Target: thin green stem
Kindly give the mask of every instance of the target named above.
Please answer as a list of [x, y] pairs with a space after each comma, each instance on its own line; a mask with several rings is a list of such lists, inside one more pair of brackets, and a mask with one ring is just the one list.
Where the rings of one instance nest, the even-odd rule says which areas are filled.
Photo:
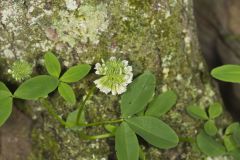
[[46, 108], [50, 115], [52, 115], [56, 120], [60, 122], [60, 124], [65, 126], [66, 124], [66, 122], [60, 117], [59, 116], [55, 111], [51, 103], [45, 99], [41, 99], [41, 101], [40, 101], [45, 108]]
[[194, 143], [195, 142], [194, 138], [188, 137], [179, 137], [179, 141], [181, 142], [185, 142]]
[[119, 123], [123, 121], [123, 119], [115, 119], [117, 120], [112, 120], [97, 122], [85, 124], [79, 124], [80, 126], [85, 127], [97, 126], [102, 125], [108, 124]]
[[79, 108], [76, 121], [76, 124], [79, 124], [79, 121], [83, 111], [84, 111], [86, 104], [86, 103], [91, 97], [96, 89], [95, 85], [89, 92], [84, 100], [79, 104]]
[[80, 137], [86, 140], [91, 140], [102, 139], [111, 137], [115, 136], [113, 134], [109, 133], [98, 135], [90, 136], [83, 133], [80, 133]]

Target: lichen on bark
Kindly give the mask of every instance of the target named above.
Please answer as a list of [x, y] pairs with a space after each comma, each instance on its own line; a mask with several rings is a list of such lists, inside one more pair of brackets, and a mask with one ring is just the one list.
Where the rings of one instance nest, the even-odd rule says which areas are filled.
[[[146, 70], [152, 71], [157, 76], [157, 95], [167, 90], [174, 90], [178, 95], [178, 101], [176, 106], [162, 118], [167, 123], [174, 128], [181, 137], [194, 137], [202, 122], [193, 121], [186, 113], [185, 108], [193, 102], [205, 107], [219, 99], [209, 80], [205, 64], [199, 52], [197, 42], [191, 1], [171, 0], [105, 0], [101, 2], [94, 0], [76, 0], [77, 8], [72, 10], [67, 7], [65, 1], [61, 0], [54, 2], [42, 0], [34, 0], [28, 1], [0, 1], [1, 14], [0, 33], [0, 55], [5, 66], [11, 65], [16, 59], [23, 59], [36, 64], [35, 74], [47, 72], [42, 67], [42, 58], [45, 51], [53, 50], [60, 59], [64, 69], [78, 63], [87, 63], [93, 65], [103, 59], [107, 59], [112, 56], [128, 60], [133, 67], [135, 77]], [[89, 159], [94, 160], [115, 159], [114, 142], [113, 138], [92, 141], [82, 140], [79, 134], [63, 127], [55, 120], [49, 116], [39, 103], [28, 102], [32, 105], [26, 112], [36, 121], [33, 127], [32, 136], [34, 149], [29, 159], [50, 159], [57, 160], [64, 159], [85, 160]], [[114, 119], [119, 117], [119, 97], [96, 92], [91, 101], [88, 101], [86, 115], [88, 121], [93, 122], [108, 119]], [[161, 159], [181, 159], [188, 160], [203, 159], [203, 155], [188, 143], [180, 143], [176, 148], [169, 150], [160, 150], [147, 145], [141, 141], [141, 146], [147, 154], [148, 159], [156, 160]], [[83, 99], [97, 77], [92, 73], [87, 79], [73, 85], [79, 102]], [[68, 113], [76, 109], [63, 101], [55, 92], [49, 99], [59, 114], [65, 119]], [[87, 134], [100, 134], [106, 132], [101, 127], [87, 128]], [[93, 15], [103, 14], [100, 22], [96, 22], [96, 17], [90, 18], [86, 16], [88, 8]], [[8, 67], [1, 67], [4, 81], [11, 81], [7, 72]], [[222, 128], [229, 121], [227, 116], [221, 116]], [[82, 31], [82, 24], [86, 30]], [[10, 10], [15, 10], [13, 15]]]

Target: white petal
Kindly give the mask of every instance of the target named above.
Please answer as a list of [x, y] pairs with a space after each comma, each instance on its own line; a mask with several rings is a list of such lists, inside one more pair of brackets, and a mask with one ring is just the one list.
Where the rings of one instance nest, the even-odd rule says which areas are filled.
[[124, 93], [126, 91], [126, 87], [121, 85], [120, 85], [117, 90], [117, 93], [120, 94]]
[[116, 57], [110, 57], [110, 61], [115, 61], [116, 59]]
[[98, 70], [101, 66], [101, 64], [100, 63], [96, 63], [96, 64], [94, 69]]
[[122, 63], [125, 65], [123, 66], [128, 66], [128, 61], [127, 60], [123, 60]]
[[109, 88], [103, 87], [99, 89], [101, 90], [99, 91], [105, 92], [103, 93], [108, 94], [111, 90]]

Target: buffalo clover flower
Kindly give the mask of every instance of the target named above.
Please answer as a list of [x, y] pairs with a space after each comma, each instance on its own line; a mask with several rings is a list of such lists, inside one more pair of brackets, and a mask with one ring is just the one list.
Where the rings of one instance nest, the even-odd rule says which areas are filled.
[[115, 58], [117, 57], [111, 57], [108, 61], [104, 62], [106, 61], [102, 60], [102, 64], [98, 63], [96, 63], [95, 68], [96, 72], [95, 73], [102, 76], [102, 77], [94, 81], [94, 82], [96, 85], [96, 87], [100, 89], [100, 91], [104, 92], [105, 94], [112, 93], [112, 95], [121, 94], [126, 91], [127, 87], [128, 84], [132, 82], [133, 75], [132, 70], [132, 66], [130, 66], [129, 67], [127, 59], [122, 61], [118, 59]]
[[30, 78], [30, 76], [32, 73], [32, 65], [27, 62], [27, 61], [22, 60], [18, 60], [16, 61], [15, 61], [10, 69], [8, 69], [8, 73], [10, 73], [13, 78], [17, 81], [22, 81], [28, 78]]

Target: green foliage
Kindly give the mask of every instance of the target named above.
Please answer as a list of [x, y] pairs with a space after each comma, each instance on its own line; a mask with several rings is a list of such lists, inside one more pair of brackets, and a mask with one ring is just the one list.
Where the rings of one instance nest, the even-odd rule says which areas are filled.
[[60, 79], [60, 81], [70, 83], [72, 82], [76, 82], [80, 80], [86, 76], [89, 72], [91, 68], [91, 66], [87, 64], [78, 64], [80, 65], [74, 66], [72, 67], [67, 70]]
[[194, 118], [205, 120], [209, 119], [208, 118], [207, 114], [206, 114], [205, 110], [204, 110], [198, 106], [194, 105], [190, 105], [189, 107], [188, 105], [186, 112], [187, 110], [188, 114]]
[[232, 134], [235, 129], [239, 127], [239, 123], [237, 122], [233, 122], [235, 123], [230, 124], [227, 128], [225, 132], [225, 135], [228, 135]]
[[70, 128], [72, 130], [77, 130], [79, 131], [83, 129], [83, 127], [78, 124], [85, 124], [85, 115], [83, 111], [80, 117], [79, 122], [77, 122], [77, 117], [79, 109], [76, 110], [68, 114], [65, 127], [68, 128]]
[[240, 158], [240, 149], [236, 149], [234, 150], [230, 152], [229, 151], [229, 155], [232, 155], [230, 156], [234, 157], [235, 160], [239, 160]]
[[59, 94], [68, 102], [72, 103], [70, 104], [75, 104], [76, 102], [76, 97], [74, 92], [72, 88], [72, 87], [67, 84], [63, 82], [60, 82], [59, 86], [58, 87]]
[[201, 131], [197, 136], [197, 144], [200, 150], [205, 154], [209, 156], [217, 156], [222, 155], [226, 153], [225, 147], [220, 143], [215, 140], [210, 136], [208, 135], [203, 131]]
[[239, 126], [235, 128], [233, 132], [233, 138], [239, 148], [240, 146], [240, 126]]
[[9, 90], [4, 83], [0, 82], [0, 127], [4, 124], [9, 117], [12, 111], [12, 94]]
[[177, 100], [177, 98], [176, 94], [172, 91], [168, 91], [166, 92], [161, 94], [153, 99], [149, 105], [146, 112], [145, 111], [145, 115], [159, 117], [167, 112], [173, 107]]
[[228, 126], [226, 130], [225, 131], [224, 137], [223, 138], [224, 144], [226, 148], [230, 155], [234, 156], [232, 157], [237, 157], [237, 155], [239, 160], [240, 156], [240, 155], [235, 153], [237, 152], [235, 151], [240, 151], [240, 147], [238, 141], [239, 141], [238, 137], [239, 139], [239, 132], [238, 134], [240, 126], [239, 123], [235, 122]]
[[149, 143], [159, 148], [163, 149], [167, 149], [175, 147], [178, 143], [179, 140], [177, 135], [176, 134], [167, 124], [156, 118], [152, 117], [144, 116], [140, 116], [142, 117], [134, 117], [126, 120], [126, 121], [133, 130], [144, 139]]
[[7, 87], [3, 82], [0, 82], [0, 91], [5, 91], [9, 93], [11, 96], [12, 94]]
[[108, 125], [104, 125], [104, 128], [109, 132], [115, 134], [115, 133], [117, 129], [117, 127], [113, 125], [107, 124]]
[[[67, 70], [59, 80], [62, 83], [59, 83], [58, 89], [60, 96], [61, 96], [68, 102], [73, 105], [76, 103], [76, 97], [74, 92], [70, 85], [66, 84], [72, 82], [76, 82], [85, 77], [89, 72], [91, 68], [91, 66], [87, 64], [80, 64], [76, 66], [74, 66], [72, 67]], [[45, 66], [49, 74], [54, 77], [59, 78], [61, 72], [61, 68], [60, 63], [57, 58], [53, 53], [49, 52], [47, 52], [44, 57], [45, 61]]]
[[[154, 75], [150, 72], [146, 71], [135, 79], [132, 84], [131, 83], [127, 89], [127, 92], [122, 95], [121, 100], [121, 113], [124, 121], [121, 125], [117, 130], [116, 135], [116, 148], [118, 159], [129, 159], [128, 153], [131, 153], [134, 146], [130, 147], [126, 147], [126, 143], [121, 142], [119, 136], [124, 142], [123, 138], [127, 139], [128, 136], [126, 130], [131, 133], [132, 136], [136, 134], [140, 136], [146, 141], [156, 147], [163, 149], [167, 149], [175, 147], [178, 143], [179, 139], [177, 135], [173, 129], [168, 125], [162, 121], [157, 118], [169, 111], [173, 106], [176, 102], [177, 96], [173, 91], [169, 91], [161, 94], [152, 100], [154, 94], [155, 88], [156, 79]], [[135, 149], [134, 155], [130, 155], [132, 156], [140, 154], [141, 155], [140, 159], [145, 159], [144, 153], [140, 151], [138, 146], [135, 145]], [[149, 104], [145, 114], [144, 113], [145, 108]], [[128, 126], [129, 126], [131, 130], [130, 132]], [[131, 159], [138, 159], [137, 157]]]
[[[213, 103], [208, 109], [208, 113], [207, 115], [206, 111], [197, 106], [194, 105], [187, 107], [187, 111], [192, 117], [203, 120], [207, 120], [204, 124], [204, 131], [201, 131], [197, 136], [196, 141], [197, 145], [200, 150], [200, 151], [209, 156], [231, 155], [236, 160], [240, 159], [240, 153], [239, 155], [240, 149], [240, 135], [240, 127], [239, 123], [233, 123], [226, 128], [223, 138], [218, 141], [214, 140], [216, 139], [217, 132], [218, 130], [216, 125], [215, 124], [214, 119], [220, 116], [223, 111], [221, 105], [218, 103]], [[223, 141], [224, 145], [221, 143]]]
[[210, 118], [212, 119], [216, 118], [221, 115], [222, 111], [222, 107], [221, 104], [217, 103], [215, 103], [209, 107], [208, 112]]
[[145, 72], [134, 80], [132, 84], [130, 84], [127, 90], [127, 92], [122, 95], [121, 100], [121, 110], [123, 117], [126, 117], [131, 116], [143, 110], [151, 100], [155, 90], [155, 85], [156, 81], [155, 77], [151, 72], [147, 71]]
[[230, 152], [236, 149], [237, 148], [236, 144], [233, 139], [231, 135], [224, 135], [223, 140], [225, 147], [228, 152]]
[[59, 78], [61, 71], [61, 67], [59, 62], [56, 56], [51, 52], [47, 52], [44, 57], [45, 62], [45, 66], [47, 70], [50, 75], [55, 77], [58, 78]]
[[[75, 94], [73, 90], [67, 83], [61, 82], [61, 80], [67, 82], [75, 82], [81, 79], [87, 75], [91, 68], [89, 65], [85, 64], [79, 65], [72, 67], [58, 80], [61, 72], [61, 68], [60, 63], [55, 55], [51, 52], [47, 52], [44, 57], [45, 61], [45, 66], [47, 70], [50, 75], [40, 75], [27, 80], [20, 85], [16, 90], [13, 95], [9, 90], [4, 83], [0, 82], [0, 126], [6, 121], [12, 112], [12, 108], [13, 98], [16, 98], [28, 100], [34, 100], [47, 97], [50, 92], [54, 91], [58, 87], [59, 94], [67, 101], [72, 104], [76, 104], [76, 99]], [[24, 62], [18, 62], [14, 65], [19, 72], [19, 75], [23, 76], [29, 72], [30, 74], [29, 64]], [[69, 114], [68, 121], [68, 125], [75, 127], [75, 121], [73, 125], [71, 122], [74, 118], [76, 122], [75, 112]], [[61, 125], [66, 123], [56, 114], [55, 114], [53, 108], [48, 108], [57, 120], [61, 121]], [[17, 79], [23, 79], [23, 77]]]
[[115, 136], [115, 147], [117, 155], [118, 160], [138, 160], [139, 158], [139, 146], [136, 134], [134, 132], [128, 125], [127, 123], [123, 122], [117, 130]]
[[15, 98], [18, 98], [28, 100], [34, 100], [40, 98], [42, 98], [48, 96], [48, 94], [56, 89], [58, 85], [58, 80], [55, 78], [51, 76], [45, 75], [41, 75], [30, 79], [21, 84], [15, 92], [14, 95]]
[[216, 135], [218, 130], [213, 120], [208, 120], [204, 125], [204, 129], [207, 134], [211, 136], [212, 136]]
[[211, 71], [211, 75], [215, 78], [222, 81], [229, 82], [234, 82], [235, 84], [235, 82], [239, 83], [240, 81], [240, 67], [239, 65], [235, 65], [227, 64], [229, 65], [225, 65], [215, 68]]
[[9, 117], [12, 111], [12, 98], [10, 94], [9, 96], [9, 93], [5, 91], [1, 90], [0, 91], [0, 103], [1, 101], [0, 106], [0, 127], [4, 124]]

